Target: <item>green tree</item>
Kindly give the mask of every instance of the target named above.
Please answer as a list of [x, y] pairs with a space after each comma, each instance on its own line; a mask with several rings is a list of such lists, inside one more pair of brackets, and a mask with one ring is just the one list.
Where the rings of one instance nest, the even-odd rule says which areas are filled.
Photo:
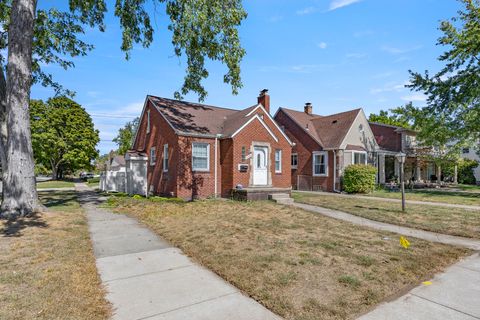
[[48, 100], [45, 104], [42, 100], [33, 100], [30, 106], [32, 141], [35, 162], [51, 168], [52, 176], [53, 179], [58, 179], [60, 174], [60, 170], [68, 169], [74, 171], [81, 169], [89, 169], [93, 160], [98, 156], [96, 146], [100, 140], [98, 130], [94, 129], [94, 125], [90, 116], [81, 106], [69, 98], [63, 97], [57, 97]]
[[381, 110], [380, 109], [379, 114], [371, 113], [369, 116], [369, 121], [395, 126], [406, 128], [410, 128], [410, 125], [407, 119], [400, 114], [395, 113], [398, 108], [397, 109], [393, 109], [389, 111], [387, 110]]
[[[108, 4], [113, 3], [105, 0], [68, 0], [68, 10], [62, 11], [55, 7], [55, 2], [45, 2], [43, 8], [37, 9], [37, 0], [2, 0], [0, 5], [0, 159], [2, 164], [3, 194], [0, 217], [14, 217], [42, 209], [36, 192], [29, 109], [31, 84], [35, 82], [54, 87], [59, 93], [69, 93], [47, 73], [42, 70], [41, 65], [56, 64], [66, 69], [75, 66], [67, 57], [84, 56], [94, 47], [81, 39], [85, 39], [85, 28], [97, 28], [101, 31], [105, 30], [104, 17]], [[172, 42], [175, 54], [179, 57], [185, 56], [186, 64], [186, 73], [183, 84], [174, 95], [179, 98], [191, 91], [198, 93], [200, 101], [208, 95], [201, 81], [209, 76], [205, 64], [207, 59], [218, 61], [227, 66], [224, 82], [231, 85], [234, 95], [241, 88], [240, 63], [245, 53], [240, 44], [238, 27], [246, 16], [241, 0], [116, 0], [113, 9], [122, 30], [121, 50], [125, 52], [127, 60], [134, 43], [147, 47], [152, 43], [154, 30], [151, 24], [151, 15], [158, 11], [150, 9], [148, 5], [155, 6], [159, 4], [163, 6], [170, 21], [168, 28], [172, 35]], [[18, 170], [19, 163], [23, 167]]]
[[411, 83], [409, 87], [413, 90], [424, 92], [427, 96], [427, 106], [419, 108], [406, 107], [404, 113], [413, 120], [415, 129], [419, 131], [419, 138], [428, 143], [440, 145], [446, 142], [455, 142], [458, 146], [456, 150], [463, 145], [467, 145], [480, 138], [480, 70], [480, 0], [459, 0], [463, 8], [458, 12], [458, 16], [446, 21], [441, 21], [439, 29], [444, 33], [438, 40], [438, 45], [447, 47], [446, 51], [438, 58], [445, 66], [433, 76], [427, 71], [423, 74], [411, 71]]
[[130, 122], [127, 122], [123, 128], [120, 128], [118, 134], [113, 140], [118, 146], [117, 153], [120, 155], [124, 155], [132, 146], [133, 142], [139, 122], [139, 116]]

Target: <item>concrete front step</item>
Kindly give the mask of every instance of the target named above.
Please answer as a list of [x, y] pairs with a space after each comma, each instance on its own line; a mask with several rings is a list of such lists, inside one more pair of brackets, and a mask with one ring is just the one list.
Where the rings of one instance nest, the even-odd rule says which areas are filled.
[[290, 195], [285, 193], [274, 193], [276, 194], [271, 194], [269, 195], [269, 199], [274, 201], [279, 204], [288, 205], [290, 205], [294, 203], [294, 201], [291, 197], [290, 199]]

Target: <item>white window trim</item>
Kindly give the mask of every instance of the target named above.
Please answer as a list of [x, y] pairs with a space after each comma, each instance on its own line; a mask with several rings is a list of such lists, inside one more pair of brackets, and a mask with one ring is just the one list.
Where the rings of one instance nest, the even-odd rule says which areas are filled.
[[[275, 156], [274, 161], [275, 169], [275, 173], [282, 173], [282, 150], [280, 149], [276, 149], [274, 155]], [[277, 163], [276, 156], [278, 152], [279, 154], [279, 168], [277, 171], [276, 166], [276, 161]]]
[[150, 132], [151, 121], [150, 120], [150, 110], [147, 110], [147, 126], [146, 133], [149, 134]]
[[[193, 142], [192, 145], [192, 161], [191, 163], [192, 167], [192, 171], [197, 172], [209, 172], [210, 170], [210, 145], [209, 143], [201, 142]], [[207, 168], [197, 169], [193, 168], [193, 155], [194, 145], [206, 145], [207, 147]]]
[[292, 163], [291, 168], [293, 169], [297, 169], [298, 167], [298, 153], [292, 153], [291, 156], [292, 159], [294, 155], [295, 157], [296, 155], [297, 161], [297, 165], [293, 165]]
[[[329, 171], [328, 162], [328, 151], [314, 151], [312, 154], [312, 174], [313, 176], [324, 177], [328, 177], [328, 169]], [[315, 155], [322, 155], [322, 153], [325, 157], [325, 173], [323, 174], [316, 174], [315, 171]]]
[[351, 160], [352, 160], [352, 164], [355, 164], [355, 155], [356, 153], [361, 154], [365, 154], [365, 164], [364, 162], [365, 166], [368, 162], [367, 157], [367, 152], [363, 151], [351, 151], [352, 155]]
[[[156, 164], [156, 147], [151, 147], [150, 150], [150, 165], [153, 166]], [[152, 155], [153, 153], [153, 157]]]
[[[163, 157], [162, 162], [163, 160], [162, 166], [163, 164], [163, 172], [168, 172], [168, 161], [170, 156], [169, 153], [168, 144], [164, 144], [163, 149]], [[164, 156], [167, 155], [167, 157]]]

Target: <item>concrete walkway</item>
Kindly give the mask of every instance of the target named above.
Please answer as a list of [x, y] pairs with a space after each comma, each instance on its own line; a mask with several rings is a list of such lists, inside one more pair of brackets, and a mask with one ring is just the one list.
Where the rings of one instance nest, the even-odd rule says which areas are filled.
[[[297, 191], [294, 192], [303, 193], [310, 193], [324, 195], [329, 196], [333, 196], [349, 198], [354, 198], [370, 200], [379, 201], [393, 202], [397, 203], [401, 203], [401, 199], [396, 199], [377, 197], [357, 195], [344, 194], [340, 193], [331, 193], [316, 191]], [[441, 206], [451, 208], [459, 208], [469, 210], [480, 210], [480, 206], [468, 205], [455, 204], [438, 202], [422, 201], [412, 200], [406, 200], [406, 204], [414, 204], [436, 206]], [[407, 196], [408, 199], [408, 193]]]
[[[293, 206], [312, 212], [321, 214], [325, 216], [349, 222], [354, 224], [379, 230], [392, 232], [407, 236], [418, 238], [434, 242], [466, 247], [475, 250], [480, 250], [480, 240], [447, 235], [411, 228], [380, 222], [364, 218], [340, 211], [325, 208], [317, 206], [294, 202]], [[480, 303], [480, 296], [479, 298], [479, 305]]]
[[237, 289], [210, 271], [194, 263], [179, 250], [161, 239], [148, 229], [138, 224], [136, 220], [120, 214], [115, 214], [96, 206], [103, 200], [85, 184], [76, 184], [80, 202], [87, 212], [90, 232], [100, 276], [108, 292], [107, 297], [114, 307], [114, 319], [164, 319], [213, 320], [217, 319], [244, 320], [279, 320], [280, 318], [252, 299], [244, 295]]
[[472, 256], [450, 267], [443, 273], [435, 276], [431, 281], [432, 285], [422, 285], [412, 290], [407, 294], [391, 302], [382, 304], [369, 313], [359, 318], [359, 320], [382, 320], [386, 319], [393, 320], [436, 320], [440, 319], [471, 320], [480, 319], [480, 255], [477, 253]]

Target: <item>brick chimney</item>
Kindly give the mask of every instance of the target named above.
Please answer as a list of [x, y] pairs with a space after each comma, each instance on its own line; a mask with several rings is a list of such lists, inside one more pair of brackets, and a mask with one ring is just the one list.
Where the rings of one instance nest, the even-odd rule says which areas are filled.
[[308, 103], [305, 103], [304, 110], [305, 113], [311, 115], [313, 110], [312, 111], [313, 107], [312, 104], [310, 102], [306, 102]]
[[268, 93], [268, 89], [263, 89], [260, 93], [257, 99], [258, 103], [262, 105], [269, 114], [270, 112], [270, 97]]

